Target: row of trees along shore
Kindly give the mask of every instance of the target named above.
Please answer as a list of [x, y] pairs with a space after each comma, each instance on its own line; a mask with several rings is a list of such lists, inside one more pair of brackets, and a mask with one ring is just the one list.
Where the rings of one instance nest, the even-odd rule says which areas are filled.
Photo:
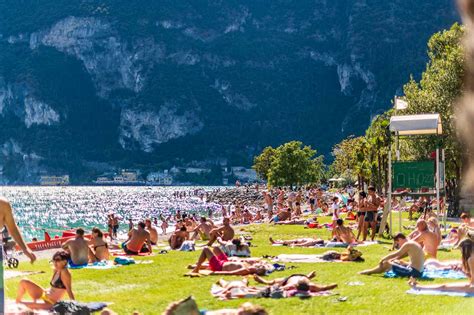
[[[434, 34], [428, 41], [428, 63], [418, 83], [411, 75], [408, 82], [403, 86], [404, 98], [408, 104], [408, 108], [397, 113], [397, 115], [431, 113], [440, 113], [443, 125], [443, 137], [430, 136], [401, 138], [399, 142], [400, 160], [425, 160], [430, 158], [438, 145], [445, 149], [447, 193], [449, 198], [456, 197], [459, 189], [458, 185], [462, 173], [463, 159], [460, 143], [456, 135], [454, 119], [456, 103], [463, 89], [464, 57], [462, 43], [464, 27], [456, 23], [449, 29]], [[298, 141], [292, 141], [275, 148], [267, 146], [260, 155], [255, 157], [253, 166], [260, 177], [268, 182], [270, 186], [294, 186], [321, 183], [331, 177], [342, 177], [351, 181], [357, 181], [360, 187], [364, 184], [373, 184], [379, 192], [386, 192], [388, 188], [387, 180], [388, 170], [388, 152], [390, 140], [389, 125], [390, 117], [395, 114], [395, 109], [390, 109], [374, 117], [364, 135], [347, 137], [333, 147], [332, 153], [333, 161], [329, 166], [324, 165], [324, 156], [316, 156], [316, 150]]]

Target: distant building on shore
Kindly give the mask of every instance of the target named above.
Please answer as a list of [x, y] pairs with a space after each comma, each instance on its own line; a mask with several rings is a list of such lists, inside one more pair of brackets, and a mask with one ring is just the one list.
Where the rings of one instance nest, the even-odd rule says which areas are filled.
[[43, 186], [67, 186], [70, 184], [70, 180], [69, 175], [56, 176], [52, 176], [46, 175], [40, 177], [40, 185]]
[[147, 179], [147, 184], [152, 185], [156, 185], [169, 186], [173, 184], [173, 177], [169, 174], [168, 170], [164, 170], [163, 172], [152, 172], [148, 174]]
[[136, 170], [129, 170], [123, 169], [120, 173], [116, 174], [117, 173], [109, 174], [104, 174], [99, 176], [94, 183], [98, 185], [144, 185], [145, 182], [139, 180], [140, 172]]

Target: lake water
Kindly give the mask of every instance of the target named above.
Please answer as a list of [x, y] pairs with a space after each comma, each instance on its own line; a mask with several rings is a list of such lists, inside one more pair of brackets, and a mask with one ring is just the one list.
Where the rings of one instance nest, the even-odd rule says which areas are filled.
[[208, 206], [218, 210], [218, 205], [208, 204], [197, 197], [187, 197], [183, 199], [177, 199], [172, 196], [174, 191], [192, 191], [196, 189], [213, 190], [217, 187], [103, 187], [99, 186], [87, 187], [8, 187], [2, 186], [0, 190], [0, 196], [4, 196], [12, 203], [16, 220], [21, 229], [25, 239], [30, 240], [33, 236], [43, 240], [43, 228], [53, 235], [60, 234], [60, 230], [78, 227], [89, 229], [96, 226], [106, 230], [108, 212], [114, 212], [122, 218], [121, 225], [121, 231], [125, 232], [128, 226], [128, 218], [132, 217], [135, 222], [148, 217], [155, 218], [162, 212], [165, 216], [174, 213], [178, 210], [193, 213], [207, 213]]

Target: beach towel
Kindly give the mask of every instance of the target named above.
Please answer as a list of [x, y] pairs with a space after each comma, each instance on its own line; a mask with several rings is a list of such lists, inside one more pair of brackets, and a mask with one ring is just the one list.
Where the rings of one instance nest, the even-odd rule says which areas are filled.
[[281, 262], [303, 263], [312, 263], [331, 262], [343, 262], [340, 260], [323, 260], [322, 255], [308, 254], [281, 254], [274, 258], [274, 261]]
[[[332, 241], [325, 243], [325, 246], [317, 245], [314, 247], [348, 247], [349, 245], [349, 244], [341, 242], [330, 242]], [[378, 241], [364, 241], [363, 243], [359, 243], [351, 244], [350, 245], [354, 247], [363, 247], [378, 244]]]
[[[230, 294], [224, 297], [220, 294], [225, 290], [221, 286], [217, 284], [213, 284], [211, 288], [211, 295], [218, 298], [222, 300], [234, 299], [243, 298], [281, 298], [298, 297], [303, 298], [321, 296], [328, 296], [334, 294], [330, 291], [314, 292], [308, 292], [295, 290], [287, 291], [283, 291], [280, 289], [274, 290], [274, 288], [265, 287], [265, 286], [247, 288], [245, 287], [239, 287], [234, 289], [230, 291]], [[259, 291], [256, 294], [255, 290]]]
[[68, 268], [73, 269], [88, 269], [103, 270], [112, 269], [117, 267], [117, 265], [115, 265], [110, 261], [102, 261], [100, 262], [90, 263], [87, 265], [71, 266]]
[[436, 295], [440, 295], [458, 297], [474, 297], [474, 293], [459, 292], [455, 292], [438, 290], [418, 290], [413, 288], [405, 292], [409, 294], [420, 295], [431, 295], [429, 296]]
[[121, 257], [119, 256], [134, 257], [140, 256], [138, 257], [150, 256], [154, 256], [154, 253], [148, 253], [150, 252], [144, 253], [140, 253], [137, 255], [128, 255], [123, 252], [123, 250], [111, 250], [110, 252], [112, 256]]
[[[429, 268], [429, 267], [424, 270], [422, 275], [422, 279], [433, 279], [437, 278], [450, 279], [466, 279], [466, 275], [463, 272], [450, 269], [443, 269]], [[384, 277], [389, 278], [393, 278], [398, 277], [394, 272], [390, 270], [384, 274]]]

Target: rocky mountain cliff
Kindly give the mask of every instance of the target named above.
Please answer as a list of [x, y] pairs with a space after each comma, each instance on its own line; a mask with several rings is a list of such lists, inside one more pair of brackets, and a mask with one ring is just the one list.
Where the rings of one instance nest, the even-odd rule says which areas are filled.
[[374, 115], [390, 106], [390, 100], [412, 73], [418, 77], [426, 62], [426, 42], [433, 33], [449, 26], [459, 18], [452, 1], [406, 0], [381, 1], [373, 0], [305, 0], [299, 1], [281, 0], [201, 1], [167, 0], [159, 1], [25, 0], [21, 1], [1, 1], [0, 7], [0, 181], [14, 183], [34, 182], [40, 173], [70, 173], [74, 182], [86, 181], [101, 172], [118, 167], [138, 167], [146, 170], [198, 161], [212, 162], [227, 158], [232, 165], [249, 164], [253, 155], [263, 147], [294, 139], [301, 140], [328, 156], [332, 145], [347, 135], [362, 133]]

